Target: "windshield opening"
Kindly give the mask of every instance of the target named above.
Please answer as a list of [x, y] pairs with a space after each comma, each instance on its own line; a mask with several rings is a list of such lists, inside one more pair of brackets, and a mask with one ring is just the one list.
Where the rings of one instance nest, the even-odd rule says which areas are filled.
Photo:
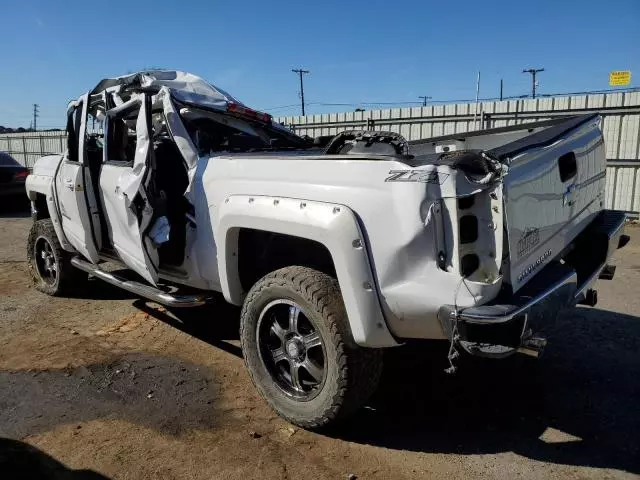
[[251, 151], [305, 149], [311, 146], [306, 140], [296, 135], [283, 127], [239, 118], [231, 115], [198, 110], [190, 108], [184, 108], [180, 110], [180, 115], [189, 134], [200, 156], [222, 152], [253, 152]]

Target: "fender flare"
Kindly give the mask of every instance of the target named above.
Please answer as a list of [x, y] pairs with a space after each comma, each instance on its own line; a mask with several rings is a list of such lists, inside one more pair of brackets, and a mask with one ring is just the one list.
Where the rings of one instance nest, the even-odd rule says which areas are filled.
[[319, 242], [327, 248], [332, 257], [354, 340], [358, 345], [370, 347], [386, 347], [398, 345], [388, 328], [385, 321], [378, 296], [374, 276], [370, 265], [364, 237], [359, 227], [356, 216], [352, 210], [343, 205], [295, 199], [266, 196], [233, 195], [225, 199], [218, 211], [218, 219], [215, 238], [219, 239], [218, 262], [222, 293], [228, 302], [241, 305], [246, 294], [242, 289], [238, 272], [238, 238], [240, 229], [247, 228], [300, 237]]
[[[54, 186], [54, 178], [46, 175], [30, 174], [27, 178], [25, 187], [27, 195], [31, 202], [35, 202], [37, 195], [41, 194], [45, 196], [50, 218], [59, 241], [63, 249], [70, 252], [75, 252], [74, 248], [69, 242], [63, 232], [60, 215], [57, 205], [57, 197]], [[56, 169], [56, 175], [58, 170], [59, 166]]]

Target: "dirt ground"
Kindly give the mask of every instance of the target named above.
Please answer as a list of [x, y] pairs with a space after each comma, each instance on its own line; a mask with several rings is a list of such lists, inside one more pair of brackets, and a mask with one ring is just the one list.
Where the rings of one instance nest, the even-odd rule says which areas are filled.
[[319, 435], [292, 427], [272, 413], [256, 393], [243, 366], [238, 340], [238, 310], [221, 303], [200, 311], [167, 311], [94, 279], [89, 281], [75, 298], [50, 298], [31, 288], [26, 273], [25, 244], [30, 221], [26, 214], [4, 213], [0, 219], [0, 478], [140, 479], [281, 479], [346, 479], [353, 474], [359, 479], [462, 478], [636, 478], [640, 473], [640, 299], [640, 227], [628, 228], [634, 240], [617, 255], [618, 272], [613, 282], [600, 281], [598, 307], [579, 308], [561, 317], [544, 357], [538, 362], [519, 357], [497, 362], [463, 361], [458, 375], [445, 376], [445, 352], [441, 344], [421, 343], [387, 351], [382, 385], [370, 404], [343, 426]]

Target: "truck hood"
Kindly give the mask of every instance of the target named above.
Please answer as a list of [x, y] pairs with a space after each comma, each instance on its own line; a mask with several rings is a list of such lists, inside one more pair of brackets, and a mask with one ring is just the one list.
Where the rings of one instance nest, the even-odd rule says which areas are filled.
[[53, 177], [59, 164], [63, 157], [63, 155], [59, 154], [55, 154], [51, 155], [45, 156], [37, 160], [32, 170], [32, 175], [38, 175], [42, 176]]

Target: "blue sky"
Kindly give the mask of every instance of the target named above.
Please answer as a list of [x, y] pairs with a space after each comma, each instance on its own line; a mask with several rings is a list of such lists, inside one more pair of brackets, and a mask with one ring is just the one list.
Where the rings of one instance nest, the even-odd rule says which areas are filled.
[[437, 100], [474, 98], [476, 71], [482, 71], [481, 98], [498, 96], [500, 77], [505, 81], [505, 96], [530, 93], [530, 77], [521, 73], [523, 67], [545, 67], [539, 79], [539, 93], [608, 89], [608, 71], [631, 69], [634, 86], [640, 86], [640, 0], [595, 1], [591, 0], [479, 1], [332, 1], [192, 1], [138, 0], [126, 2], [42, 1], [24, 0], [4, 4], [0, 13], [3, 41], [0, 82], [0, 125], [28, 127], [33, 102], [41, 106], [41, 127], [62, 126], [66, 102], [94, 86], [102, 78], [153, 67], [191, 71], [226, 90], [250, 106], [279, 115], [299, 114], [298, 79], [290, 68], [303, 67], [313, 72], [304, 78], [308, 113], [351, 110], [354, 106], [326, 106], [313, 103], [404, 102], [417, 101], [417, 95], [428, 95]]

